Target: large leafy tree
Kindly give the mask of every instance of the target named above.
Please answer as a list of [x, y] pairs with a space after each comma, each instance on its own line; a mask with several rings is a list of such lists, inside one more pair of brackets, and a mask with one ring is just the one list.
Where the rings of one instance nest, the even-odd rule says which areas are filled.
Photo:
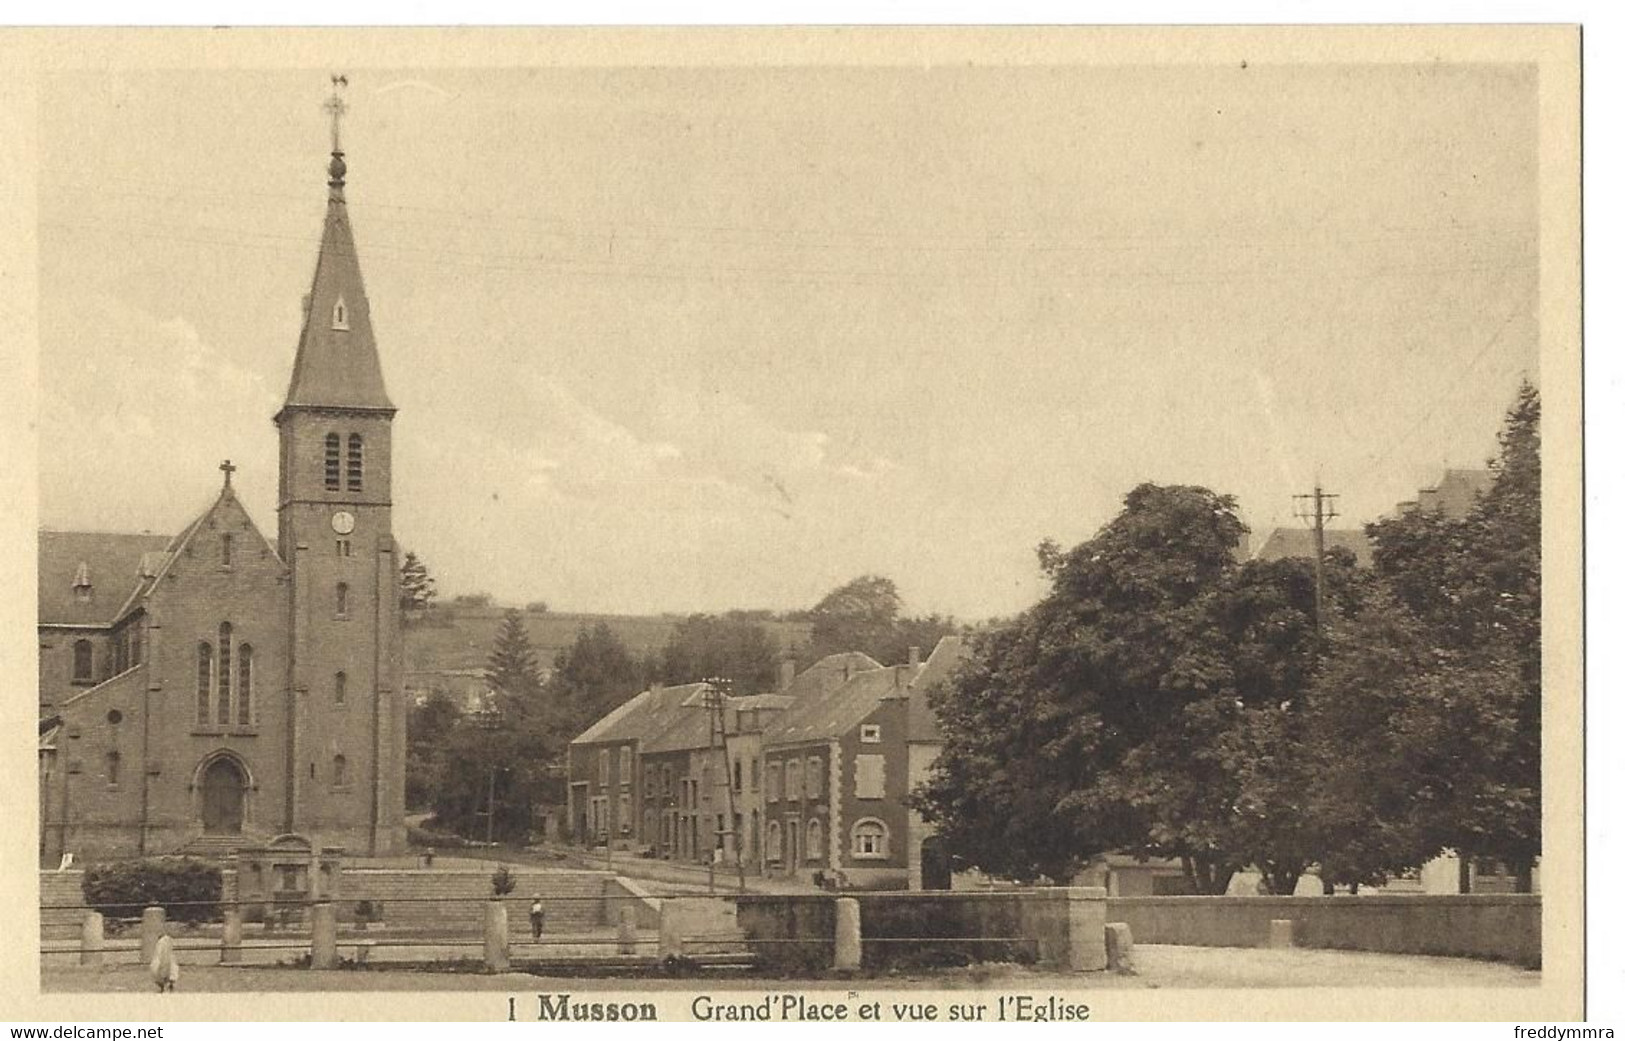
[[1226, 834], [1233, 787], [1223, 779], [1224, 764], [1208, 732], [1224, 709], [1212, 697], [1230, 686], [1228, 664], [1218, 651], [1212, 597], [1235, 567], [1234, 549], [1244, 532], [1232, 499], [1198, 487], [1143, 484], [1127, 494], [1122, 512], [1092, 539], [1065, 553], [1050, 543], [1039, 549], [1053, 586], [1049, 594], [1008, 628], [979, 642], [974, 663], [932, 697], [947, 739], [936, 771], [920, 792], [921, 807], [961, 856], [989, 870], [1019, 877], [1065, 877], [1097, 853], [1127, 849], [1181, 857], [1203, 891], [1221, 891], [1239, 862]]
[[753, 693], [772, 689], [781, 652], [777, 638], [759, 623], [741, 618], [695, 613], [681, 621], [671, 633], [661, 655], [661, 676], [666, 683], [689, 683], [715, 677], [728, 679], [735, 691]]
[[546, 687], [547, 700], [555, 708], [558, 729], [566, 743], [597, 719], [635, 694], [649, 678], [646, 666], [635, 659], [626, 645], [605, 622], [579, 629], [574, 643], [557, 654]]
[[808, 661], [815, 661], [828, 655], [853, 651], [863, 652], [883, 664], [905, 661], [909, 648], [916, 647], [927, 653], [942, 637], [962, 631], [963, 627], [952, 618], [939, 615], [908, 617], [903, 614], [904, 603], [895, 583], [889, 578], [877, 575], [864, 575], [847, 582], [828, 593], [808, 614], [812, 626], [808, 645], [799, 651]]
[[462, 716], [461, 709], [449, 693], [437, 688], [422, 702], [413, 706], [407, 716], [406, 800], [409, 807], [418, 808], [431, 805], [435, 794], [444, 785], [446, 749], [451, 735]]
[[[1405, 826], [1429, 854], [1443, 848], [1505, 860], [1516, 868], [1520, 888], [1529, 889], [1533, 861], [1540, 852], [1541, 595], [1540, 574], [1540, 403], [1537, 389], [1525, 382], [1505, 419], [1490, 489], [1463, 518], [1420, 510], [1373, 525], [1374, 566], [1402, 606], [1415, 642], [1426, 650], [1406, 685], [1407, 700], [1395, 734], [1405, 742], [1395, 751], [1412, 782], [1412, 793], [1403, 811]], [[1347, 688], [1332, 687], [1329, 675], [1325, 697], [1336, 698]]]

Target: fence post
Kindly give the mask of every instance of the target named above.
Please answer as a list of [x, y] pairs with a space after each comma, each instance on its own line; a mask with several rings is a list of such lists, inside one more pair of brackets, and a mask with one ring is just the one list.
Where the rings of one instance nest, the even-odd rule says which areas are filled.
[[1106, 893], [1102, 887], [1070, 887], [1065, 890], [1067, 968], [1074, 972], [1104, 970], [1108, 964], [1106, 941]]
[[484, 927], [484, 959], [487, 970], [493, 972], [507, 972], [510, 966], [507, 908], [500, 899], [491, 899], [486, 905]]
[[104, 918], [101, 913], [93, 910], [87, 912], [82, 923], [80, 958], [80, 965], [102, 965], [104, 945]]
[[236, 903], [225, 904], [222, 915], [221, 964], [237, 964], [241, 959], [242, 929], [242, 911]]
[[683, 938], [684, 917], [681, 906], [682, 900], [674, 898], [665, 898], [660, 905], [658, 955], [662, 959], [682, 956], [684, 947]]
[[155, 957], [159, 938], [163, 935], [166, 917], [165, 908], [152, 906], [143, 908], [141, 922], [141, 964], [149, 965]]
[[618, 912], [617, 939], [619, 953], [623, 955], [631, 955], [636, 953], [638, 937], [635, 908], [628, 903], [622, 902]]
[[337, 965], [336, 921], [334, 905], [329, 901], [324, 900], [315, 902], [311, 911], [311, 969], [334, 969]]
[[837, 897], [835, 901], [835, 924], [834, 969], [839, 970], [857, 970], [861, 964], [861, 923], [859, 902], [853, 897]]

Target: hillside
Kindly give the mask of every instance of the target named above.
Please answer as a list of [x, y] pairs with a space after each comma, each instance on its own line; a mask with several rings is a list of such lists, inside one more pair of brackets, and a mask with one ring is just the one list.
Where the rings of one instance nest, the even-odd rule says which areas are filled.
[[[505, 614], [504, 608], [451, 605], [436, 607], [430, 620], [410, 620], [404, 630], [404, 652], [409, 688], [430, 687], [429, 676], [477, 673], [485, 664]], [[540, 665], [550, 668], [557, 653], [573, 644], [580, 629], [605, 622], [636, 656], [643, 657], [662, 649], [672, 631], [683, 619], [676, 615], [640, 616], [526, 612], [521, 614]], [[768, 621], [761, 623], [778, 641], [786, 653], [809, 639], [810, 623]]]

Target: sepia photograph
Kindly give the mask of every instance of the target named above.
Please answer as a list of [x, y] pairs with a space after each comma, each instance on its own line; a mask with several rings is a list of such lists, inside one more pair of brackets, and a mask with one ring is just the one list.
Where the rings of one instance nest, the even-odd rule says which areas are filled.
[[0, 93], [16, 141], [19, 337], [6, 347], [32, 467], [8, 559], [38, 590], [8, 609], [7, 700], [11, 804], [4, 877], [28, 1002], [83, 1018], [778, 1022], [1579, 1017], [1582, 975], [1578, 29], [1518, 28], [1036, 30], [82, 31], [34, 41]]

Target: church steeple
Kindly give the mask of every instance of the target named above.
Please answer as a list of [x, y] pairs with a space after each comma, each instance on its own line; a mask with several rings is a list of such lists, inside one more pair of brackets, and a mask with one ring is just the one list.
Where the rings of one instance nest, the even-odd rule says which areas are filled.
[[340, 92], [346, 81], [341, 75], [333, 78], [334, 92], [325, 107], [332, 116], [332, 149], [328, 169], [328, 200], [322, 239], [311, 290], [305, 301], [303, 325], [291, 380], [282, 411], [300, 408], [335, 408], [393, 412], [393, 407], [387, 395], [370, 319], [369, 309], [351, 230], [344, 192], [347, 169], [340, 137], [340, 120], [346, 108]]

